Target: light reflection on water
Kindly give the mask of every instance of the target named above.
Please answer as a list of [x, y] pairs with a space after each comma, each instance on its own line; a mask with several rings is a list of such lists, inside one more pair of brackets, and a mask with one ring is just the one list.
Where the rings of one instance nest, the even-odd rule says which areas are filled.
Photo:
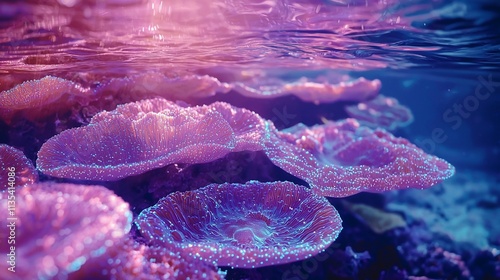
[[[0, 62], [3, 72], [48, 72], [62, 75], [70, 70], [99, 72], [118, 76], [143, 69], [159, 68], [178, 71], [218, 67], [288, 68], [305, 70], [324, 69], [364, 70], [390, 67], [396, 69], [420, 66], [434, 56], [448, 54], [440, 51], [449, 47], [446, 43], [457, 43], [452, 38], [453, 32], [445, 30], [430, 31], [418, 25], [457, 16], [464, 16], [468, 6], [463, 3], [447, 3], [443, 1], [411, 1], [403, 3], [394, 0], [388, 1], [304, 1], [281, 0], [249, 1], [224, 0], [212, 1], [189, 0], [161, 1], [94, 1], [60, 0], [56, 1], [30, 1], [0, 4], [1, 15], [5, 19], [1, 23], [0, 48], [4, 54]], [[476, 27], [475, 34], [480, 37], [480, 27]]]

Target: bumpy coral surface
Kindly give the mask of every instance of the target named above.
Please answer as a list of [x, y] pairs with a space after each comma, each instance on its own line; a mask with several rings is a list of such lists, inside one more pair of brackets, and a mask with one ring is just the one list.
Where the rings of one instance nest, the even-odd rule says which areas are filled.
[[[317, 279], [500, 279], [500, 230], [496, 219], [499, 199], [497, 177], [487, 182], [471, 175], [429, 192], [420, 190], [437, 184], [454, 175], [454, 167], [437, 156], [458, 162], [473, 160], [493, 169], [499, 153], [495, 122], [487, 119], [497, 114], [498, 60], [496, 6], [485, 1], [313, 0], [29, 0], [0, 2], [0, 184], [0, 220], [8, 222], [6, 239], [0, 242], [0, 253], [7, 257], [0, 265], [0, 279], [117, 279]], [[415, 188], [396, 193], [392, 205], [397, 212], [387, 211], [385, 191]], [[392, 94], [411, 107], [418, 121], [410, 128], [412, 113], [395, 99], [378, 94]]]

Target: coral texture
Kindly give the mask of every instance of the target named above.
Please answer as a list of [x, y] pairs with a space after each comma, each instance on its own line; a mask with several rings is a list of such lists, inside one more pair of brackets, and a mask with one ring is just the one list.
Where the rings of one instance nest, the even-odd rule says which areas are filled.
[[138, 99], [142, 99], [160, 96], [172, 100], [181, 99], [185, 99], [193, 97], [206, 97], [215, 95], [217, 92], [224, 93], [228, 92], [230, 88], [229, 84], [222, 83], [215, 78], [207, 75], [187, 75], [170, 77], [158, 72], [147, 72], [149, 73], [137, 74], [122, 78], [114, 78], [103, 83], [97, 90], [97, 94], [121, 94], [125, 93], [129, 96], [133, 96]]

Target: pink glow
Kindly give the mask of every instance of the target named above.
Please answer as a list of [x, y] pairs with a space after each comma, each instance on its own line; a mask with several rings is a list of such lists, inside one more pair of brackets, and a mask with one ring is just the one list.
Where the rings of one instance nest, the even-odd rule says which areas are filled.
[[[311, 264], [318, 268], [317, 273], [305, 268], [310, 279], [352, 269], [351, 274], [375, 273], [371, 264], [378, 264], [377, 252], [361, 244], [358, 249], [371, 251], [355, 253], [348, 244], [367, 232], [353, 219], [352, 237], [341, 236], [339, 255], [324, 256], [321, 264], [312, 258], [332, 245], [342, 229], [342, 221], [328, 197], [343, 197], [363, 192], [379, 192], [410, 188], [428, 188], [452, 176], [456, 170], [449, 163], [386, 131], [411, 123], [412, 113], [395, 99], [379, 96], [381, 81], [347, 76], [374, 75], [407, 86], [415, 82], [394, 69], [428, 65], [453, 53], [435, 52], [446, 45], [447, 36], [470, 21], [439, 30], [452, 21], [455, 5], [443, 5], [447, 12], [432, 10], [438, 0], [418, 4], [396, 0], [29, 0], [0, 3], [0, 48], [0, 127], [8, 127], [1, 140], [31, 150], [40, 147], [35, 165], [16, 149], [0, 143], [0, 171], [16, 166], [16, 211], [11, 212], [10, 190], [0, 189], [0, 221], [16, 216], [16, 274], [8, 272], [8, 262], [0, 262], [0, 279], [119, 279], [224, 279], [217, 266], [238, 267], [228, 273], [271, 278], [298, 267], [293, 262], [300, 261], [303, 268]], [[281, 131], [275, 127], [287, 127], [298, 122], [317, 123], [320, 117], [341, 118], [336, 101], [362, 102], [345, 109], [354, 118], [307, 127], [301, 123]], [[414, 264], [407, 267], [384, 267], [379, 277], [410, 274]], [[101, 186], [49, 182], [37, 183], [40, 171], [42, 181], [114, 181]], [[310, 188], [287, 182], [260, 182], [247, 180], [280, 180], [294, 176], [308, 183]], [[466, 67], [473, 62], [464, 59], [461, 64], [451, 59], [435, 67], [457, 64]], [[251, 109], [276, 122], [268, 121], [253, 111], [213, 100], [222, 100]], [[0, 244], [0, 254], [7, 255], [12, 250], [5, 241]], [[7, 187], [9, 174], [0, 174], [0, 183]], [[343, 205], [343, 210], [357, 216], [356, 209]], [[394, 233], [400, 238], [412, 237], [407, 231]], [[415, 71], [423, 79], [435, 72]], [[438, 17], [446, 13], [444, 20], [433, 22], [426, 19]], [[284, 265], [288, 266], [250, 270], [254, 268]], [[213, 181], [227, 183], [206, 185]], [[109, 190], [114, 188], [123, 198]], [[403, 219], [396, 226], [405, 226]]]
[[[191, 0], [170, 0], [125, 1], [127, 5], [117, 5], [102, 1], [28, 1], [14, 5], [2, 3], [6, 17], [17, 15], [16, 23], [3, 30], [3, 35], [11, 46], [8, 57], [10, 72], [30, 72], [56, 75], [73, 80], [67, 73], [94, 73], [112, 69], [123, 75], [147, 71], [158, 67], [173, 71], [212, 67], [233, 67], [240, 64], [244, 68], [274, 68], [367, 70], [385, 68], [389, 66], [397, 68], [408, 62], [392, 57], [393, 52], [427, 51], [436, 49], [431, 47], [410, 46], [371, 42], [365, 38], [373, 34], [382, 34], [396, 30], [416, 32], [421, 32], [412, 26], [413, 20], [422, 21], [439, 16], [435, 14], [407, 16], [415, 10], [396, 9], [398, 1], [352, 1], [342, 4], [342, 1], [305, 1], [285, 0], [253, 1], [217, 0], [213, 1]], [[40, 29], [51, 31], [38, 40], [28, 31]], [[432, 3], [420, 6], [417, 10], [432, 10]], [[27, 39], [41, 44], [22, 44]], [[373, 48], [389, 51], [373, 53]], [[357, 54], [358, 49], [363, 55]]]

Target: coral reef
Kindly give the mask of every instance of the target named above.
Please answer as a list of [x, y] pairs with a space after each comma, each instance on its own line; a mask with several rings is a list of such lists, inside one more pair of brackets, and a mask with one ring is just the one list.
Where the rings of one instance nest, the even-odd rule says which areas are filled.
[[96, 258], [91, 259], [83, 265], [81, 269], [70, 274], [68, 280], [90, 279], [101, 280], [107, 279], [114, 280], [131, 280], [138, 279], [143, 280], [166, 279], [206, 279], [215, 280], [224, 279], [224, 274], [219, 272], [212, 266], [199, 260], [194, 259], [185, 253], [170, 251], [164, 248], [156, 247], [150, 247], [133, 241], [129, 239], [125, 239], [107, 250], [106, 253]]

